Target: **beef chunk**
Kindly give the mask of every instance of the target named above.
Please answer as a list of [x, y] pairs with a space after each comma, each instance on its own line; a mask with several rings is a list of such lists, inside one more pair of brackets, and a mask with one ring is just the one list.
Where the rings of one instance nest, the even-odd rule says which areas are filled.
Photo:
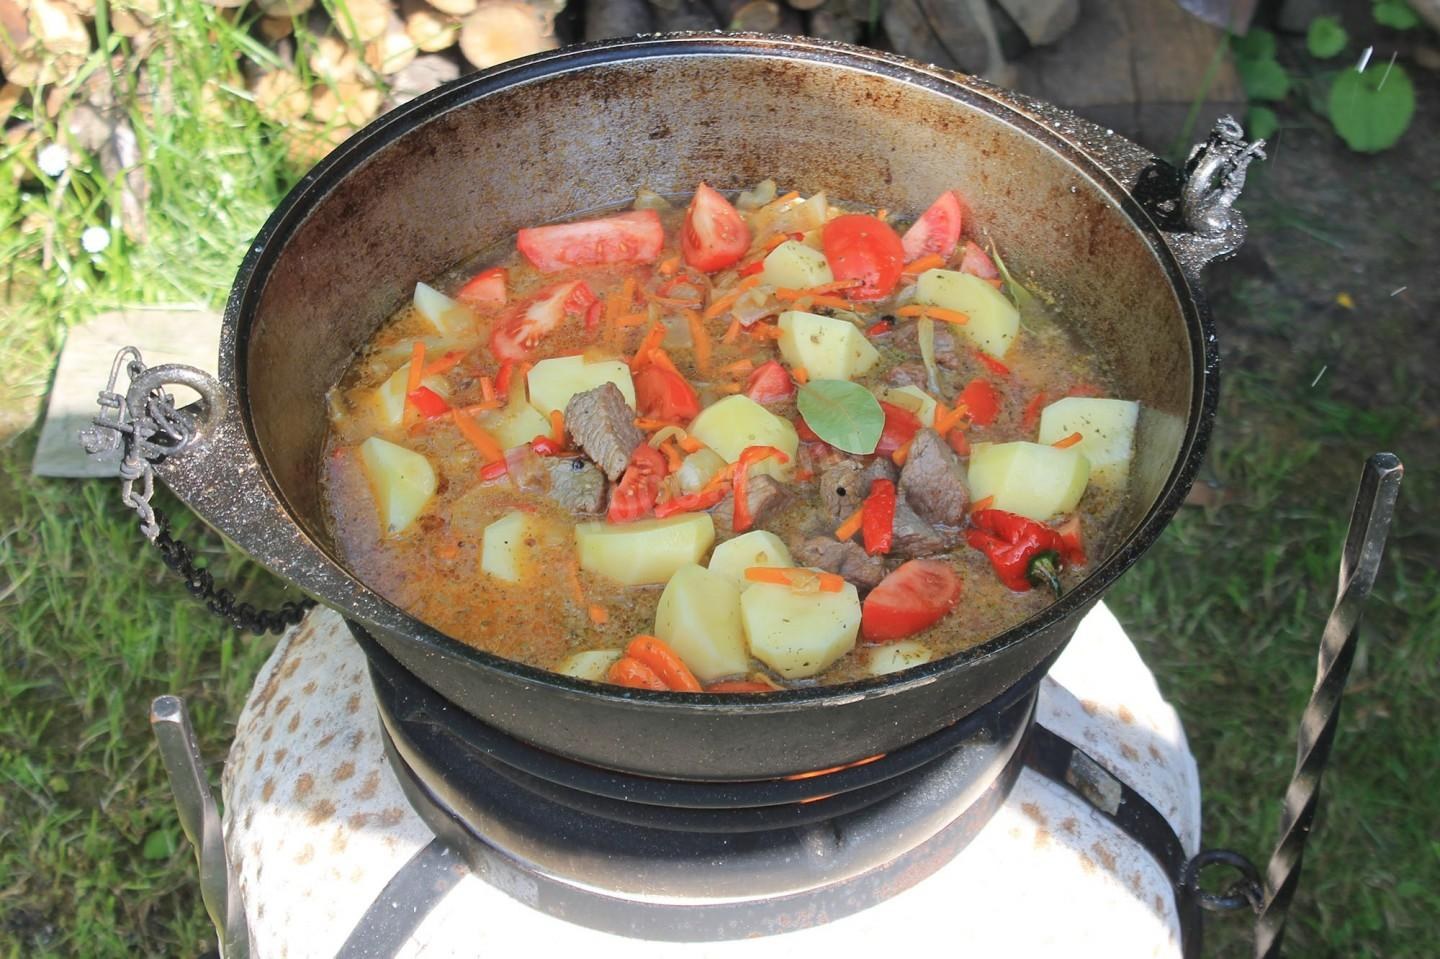
[[893, 527], [893, 541], [890, 555], [897, 558], [908, 559], [934, 555], [946, 552], [958, 546], [963, 540], [963, 533], [957, 528], [932, 525], [920, 517], [903, 499], [898, 499]]
[[[955, 336], [940, 323], [936, 323], [934, 339], [936, 361], [938, 365], [947, 369], [958, 369], [961, 365], [961, 359], [957, 347]], [[894, 329], [893, 344], [911, 355], [919, 356], [918, 323], [911, 321], [899, 323]]]
[[549, 474], [549, 494], [560, 506], [574, 513], [591, 514], [602, 513], [605, 508], [606, 480], [598, 468], [582, 457], [577, 456], [547, 457], [547, 466]]
[[816, 534], [797, 538], [790, 543], [792, 557], [798, 565], [816, 567], [840, 575], [862, 591], [873, 589], [886, 576], [886, 568], [883, 556], [871, 556], [858, 544], [852, 541], [841, 542], [830, 536]]
[[926, 428], [916, 433], [900, 478], [900, 491], [908, 504], [921, 518], [930, 523], [959, 527], [965, 525], [968, 497], [964, 472], [957, 456], [944, 440], [933, 430]]
[[517, 489], [524, 492], [542, 493], [548, 490], [550, 483], [547, 460], [536, 453], [527, 445], [512, 449], [506, 453], [507, 479]]
[[[766, 474], [751, 475], [747, 481], [747, 501], [752, 519], [752, 528], [761, 526], [766, 519], [783, 509], [791, 499], [791, 493], [781, 482]], [[718, 530], [733, 531], [734, 496], [733, 491], [711, 510]]]
[[896, 477], [895, 467], [886, 457], [876, 457], [868, 464], [863, 465], [857, 460], [847, 459], [825, 470], [820, 476], [819, 485], [822, 498], [834, 523], [841, 522], [861, 506], [874, 480], [882, 478], [894, 481]]
[[599, 387], [577, 394], [570, 399], [565, 410], [566, 427], [578, 446], [604, 473], [611, 482], [618, 480], [628, 464], [633, 451], [644, 439], [644, 434], [634, 425], [634, 415], [617, 386], [607, 382]]
[[885, 380], [889, 386], [897, 388], [911, 386], [927, 389], [928, 376], [923, 363], [912, 361], [899, 364], [892, 368], [886, 373]]

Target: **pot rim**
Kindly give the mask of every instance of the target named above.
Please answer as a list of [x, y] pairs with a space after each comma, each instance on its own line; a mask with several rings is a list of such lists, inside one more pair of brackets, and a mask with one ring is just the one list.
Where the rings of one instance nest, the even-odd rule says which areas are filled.
[[[286, 241], [341, 181], [414, 128], [484, 97], [556, 75], [639, 60], [695, 56], [797, 59], [827, 63], [915, 86], [970, 106], [1034, 139], [1092, 182], [1117, 207], [1146, 242], [1172, 286], [1190, 342], [1193, 378], [1190, 413], [1178, 456], [1150, 509], [1109, 556], [1062, 598], [978, 645], [889, 676], [763, 694], [650, 692], [576, 679], [520, 663], [460, 642], [401, 609], [419, 638], [444, 646], [447, 652], [527, 682], [574, 694], [643, 703], [653, 707], [730, 712], [781, 712], [899, 693], [991, 657], [1086, 611], [1157, 539], [1182, 504], [1203, 458], [1218, 400], [1218, 349], [1213, 322], [1203, 296], [1162, 231], [1137, 199], [1091, 151], [1080, 143], [1086, 133], [1098, 133], [1101, 141], [1159, 163], [1153, 155], [1111, 131], [1102, 131], [1070, 112], [1011, 93], [976, 78], [930, 66], [892, 54], [833, 41], [749, 33], [693, 32], [643, 35], [576, 45], [535, 55], [462, 77], [403, 104], [354, 134], [309, 171], [293, 187], [257, 233], [241, 263], [226, 304], [219, 357], [220, 382], [233, 401], [263, 482], [283, 507], [288, 521], [304, 529], [265, 460], [249, 408], [244, 357], [261, 295]], [[313, 543], [356, 582], [360, 582], [329, 547]], [[1074, 139], [1063, 134], [1056, 123], [1067, 124]]]

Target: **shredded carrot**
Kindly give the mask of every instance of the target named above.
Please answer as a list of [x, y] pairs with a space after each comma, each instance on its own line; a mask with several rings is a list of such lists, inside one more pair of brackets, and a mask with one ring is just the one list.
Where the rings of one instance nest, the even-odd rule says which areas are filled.
[[638, 635], [626, 646], [625, 655], [646, 665], [663, 681], [670, 690], [685, 692], [702, 692], [703, 688], [679, 655], [663, 641], [651, 635]]
[[993, 505], [995, 498], [992, 494], [972, 504], [971, 511], [978, 512], [989, 508]]
[[650, 315], [648, 311], [642, 311], [623, 315], [617, 318], [616, 323], [617, 327], [628, 327], [642, 325], [650, 319]]
[[759, 274], [742, 279], [727, 293], [710, 304], [704, 312], [704, 319], [710, 319], [722, 315], [746, 292], [758, 285], [762, 278]]
[[729, 394], [737, 394], [743, 390], [743, 385], [737, 382], [735, 383], [725, 383], [715, 384], [713, 388], [720, 393]]
[[799, 568], [775, 567], [747, 567], [744, 574], [746, 579], [752, 582], [780, 585], [792, 588], [808, 587], [813, 584], [822, 592], [839, 592], [844, 589], [845, 580], [837, 574], [815, 571]]
[[930, 269], [943, 267], [947, 261], [938, 254], [931, 253], [920, 257], [903, 267], [903, 274], [917, 275]]
[[692, 336], [696, 368], [703, 375], [709, 375], [709, 369], [713, 347], [710, 337], [704, 326], [702, 319], [699, 313], [693, 310], [685, 310], [684, 314]]
[[772, 205], [785, 204], [800, 198], [800, 193], [797, 191], [791, 191], [773, 201], [772, 200]]
[[961, 421], [968, 411], [967, 405], [961, 403], [956, 406], [954, 410], [945, 411], [942, 416], [943, 406], [937, 404], [934, 425], [935, 432], [943, 437]]
[[781, 337], [782, 332], [776, 325], [764, 323], [756, 323], [750, 327], [749, 333], [752, 337], [763, 340], [777, 340]]
[[801, 385], [808, 383], [810, 378], [808, 372], [804, 366], [798, 365], [791, 369], [791, 374], [795, 381]]
[[856, 509], [835, 531], [835, 537], [842, 542], [850, 539], [860, 531], [862, 525], [863, 507]]
[[492, 401], [496, 399], [496, 393], [493, 380], [489, 375], [481, 377], [481, 384], [482, 394], [486, 402]]
[[707, 493], [728, 483], [732, 480], [736, 469], [736, 464], [732, 464], [727, 465], [715, 474], [701, 489], [701, 493]]
[[452, 408], [451, 417], [464, 437], [478, 449], [487, 464], [504, 460], [504, 450], [493, 436], [471, 418], [457, 410]]
[[742, 328], [739, 318], [733, 318], [721, 340], [722, 344], [733, 344], [737, 340]]
[[591, 621], [597, 625], [603, 625], [609, 621], [609, 614], [605, 607], [598, 605], [590, 605], [587, 612]]
[[692, 453], [704, 448], [704, 444], [687, 435], [678, 440], [678, 444], [682, 450], [688, 453]]
[[1077, 431], [1051, 444], [1054, 448], [1063, 449], [1068, 448], [1081, 442], [1084, 438], [1082, 433]]
[[898, 466], [903, 466], [907, 460], [910, 449], [913, 442], [913, 438], [896, 450], [892, 455], [893, 462]]
[[477, 413], [497, 409], [499, 409], [502, 404], [498, 398], [460, 408], [460, 411], [467, 416], [472, 416]]
[[896, 315], [904, 317], [919, 317], [924, 315], [926, 311], [926, 307], [912, 304], [900, 307], [895, 311]]
[[774, 233], [767, 237], [761, 245], [762, 248], [767, 255], [789, 238], [785, 233]]
[[464, 351], [456, 350], [446, 353], [439, 359], [425, 366], [422, 371], [422, 378], [445, 373], [459, 364], [465, 356]]
[[637, 428], [645, 432], [653, 432], [667, 427], [680, 426], [680, 424], [675, 422], [659, 419], [638, 417], [633, 421]]
[[426, 348], [423, 340], [417, 340], [413, 342], [412, 355], [407, 376], [406, 397], [404, 408], [408, 410], [412, 405], [410, 395], [420, 388], [423, 375]]
[[567, 565], [567, 576], [576, 605], [585, 603], [585, 596], [580, 577], [580, 571], [578, 560], [572, 555]]
[[752, 359], [747, 356], [736, 361], [721, 367], [718, 372], [725, 374], [737, 374], [746, 373], [752, 370], [755, 364]]
[[566, 428], [563, 410], [555, 409], [549, 415], [549, 419], [551, 426], [551, 439], [558, 445], [563, 448], [565, 444]]
[[889, 211], [885, 208], [879, 208], [873, 216], [883, 222], [888, 221]]
[[853, 279], [845, 279], [801, 289], [785, 288], [778, 288], [775, 293], [776, 297], [783, 300], [791, 300], [806, 296], [817, 297], [840, 292], [852, 289], [863, 284], [863, 280]]
[[963, 325], [969, 322], [969, 316], [963, 312], [932, 306], [925, 309], [925, 316], [952, 324]]
[[851, 311], [855, 310], [856, 306], [849, 301], [837, 296], [829, 295], [817, 295], [812, 298], [811, 303], [812, 306], [828, 307], [833, 309]]
[[678, 448], [678, 444], [672, 440], [667, 440], [660, 445], [660, 449], [666, 458], [669, 469], [672, 473], [677, 472], [683, 464], [683, 457]]
[[650, 353], [657, 348], [664, 339], [667, 333], [667, 329], [662, 323], [654, 323], [650, 329], [630, 362], [630, 368], [635, 371], [644, 367], [650, 358]]
[[663, 276], [671, 276], [677, 272], [680, 262], [680, 256], [674, 256], [663, 261], [659, 264], [658, 269], [659, 274]]
[[639, 289], [635, 276], [633, 274], [626, 277], [622, 285], [620, 296], [621, 296], [621, 306], [628, 309], [633, 305]]

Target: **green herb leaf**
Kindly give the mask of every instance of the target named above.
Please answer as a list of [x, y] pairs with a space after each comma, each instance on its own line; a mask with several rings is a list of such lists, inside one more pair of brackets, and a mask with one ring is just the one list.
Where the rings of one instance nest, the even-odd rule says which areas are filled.
[[1283, 99], [1289, 91], [1290, 83], [1289, 76], [1278, 62], [1272, 59], [1237, 59], [1236, 67], [1248, 98], [1252, 100], [1266, 100], [1277, 101]]
[[1250, 108], [1247, 113], [1246, 124], [1248, 135], [1255, 139], [1268, 139], [1274, 135], [1279, 126], [1278, 118], [1275, 112], [1267, 107], [1256, 106]]
[[884, 427], [884, 413], [874, 395], [862, 386], [843, 380], [814, 380], [800, 387], [797, 397], [798, 409], [806, 424], [820, 439], [843, 451], [855, 454], [869, 454], [874, 452]]
[[1006, 291], [1017, 308], [1022, 326], [1027, 330], [1032, 332], [1053, 327], [1053, 321], [1045, 304], [1033, 293], [1014, 279], [992, 243], [990, 253], [992, 259], [1001, 275]]
[[1407, 129], [1413, 117], [1415, 106], [1414, 86], [1405, 71], [1399, 64], [1375, 63], [1362, 73], [1353, 69], [1345, 71], [1338, 76], [1331, 88], [1328, 104], [1330, 119], [1336, 131], [1351, 149], [1361, 152], [1377, 152], [1393, 145]]
[[1273, 60], [1276, 52], [1276, 43], [1274, 35], [1269, 30], [1259, 29], [1252, 29], [1242, 36], [1230, 36], [1230, 46], [1236, 58], [1246, 60]]
[[1306, 42], [1309, 53], [1316, 58], [1327, 59], [1335, 56], [1342, 52], [1348, 41], [1348, 35], [1337, 17], [1322, 14], [1311, 21], [1307, 33]]
[[1405, 0], [1377, 0], [1372, 9], [1372, 14], [1376, 22], [1384, 26], [1399, 30], [1406, 30], [1411, 29], [1419, 25], [1420, 21], [1418, 16]]

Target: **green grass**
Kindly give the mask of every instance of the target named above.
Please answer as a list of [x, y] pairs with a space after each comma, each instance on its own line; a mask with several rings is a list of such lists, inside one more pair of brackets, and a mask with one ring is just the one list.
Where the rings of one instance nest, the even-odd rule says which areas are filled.
[[[1283, 789], [1293, 766], [1296, 723], [1314, 675], [1315, 648], [1333, 596], [1337, 557], [1361, 460], [1371, 450], [1392, 445], [1411, 465], [1386, 565], [1376, 589], [1292, 923], [1290, 956], [1425, 956], [1440, 932], [1440, 858], [1432, 823], [1440, 779], [1433, 692], [1440, 677], [1440, 575], [1437, 571], [1433, 424], [1417, 420], [1422, 384], [1390, 383], [1388, 399], [1361, 409], [1335, 371], [1317, 387], [1285, 338], [1303, 323], [1315, 323], [1316, 342], [1336, 342], [1345, 326], [1242, 279], [1220, 315], [1264, 349], [1232, 364], [1207, 468], [1235, 497], [1220, 508], [1186, 510], [1109, 598], [1185, 720], [1205, 788], [1207, 845], [1235, 847], [1262, 863], [1275, 839]], [[196, 887], [193, 854], [182, 838], [146, 721], [149, 698], [167, 691], [188, 696], [206, 760], [217, 780], [239, 708], [272, 641], [237, 637], [199, 608], [143, 541], [112, 483], [33, 480], [28, 473], [36, 432], [31, 428], [0, 448], [0, 957], [196, 955], [213, 941]], [[247, 242], [295, 175], [271, 129], [249, 105], [234, 58], [256, 46], [208, 5], [191, 0], [165, 0], [166, 39], [148, 88], [169, 88], [171, 97], [148, 110], [134, 70], [121, 73], [121, 100], [134, 114], [150, 188], [147, 243], [126, 240], [115, 217], [115, 187], [82, 155], [60, 193], [21, 150], [0, 151], [0, 424], [44, 394], [65, 329], [100, 310], [132, 303], [221, 302]], [[261, 600], [276, 598], [279, 587], [161, 495], [167, 511], [224, 580]], [[1298, 230], [1328, 250], [1347, 236], [1320, 230], [1313, 215], [1255, 202], [1255, 231]], [[1210, 955], [1240, 954], [1244, 921], [1212, 919]], [[94, 258], [80, 250], [79, 234], [95, 224], [111, 228], [112, 246]], [[53, 262], [41, 265], [47, 234]]]

